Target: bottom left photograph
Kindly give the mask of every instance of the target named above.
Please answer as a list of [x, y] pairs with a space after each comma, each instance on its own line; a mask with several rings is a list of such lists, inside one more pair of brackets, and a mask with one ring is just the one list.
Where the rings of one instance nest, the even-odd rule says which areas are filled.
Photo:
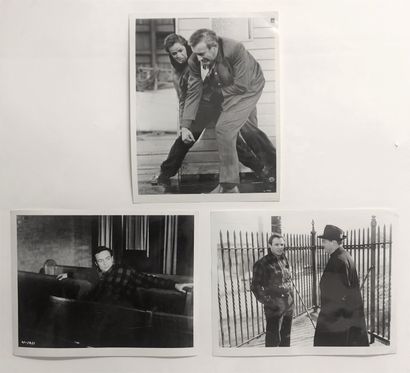
[[41, 351], [58, 351], [58, 356], [64, 356], [64, 351], [72, 351], [67, 356], [82, 355], [81, 351], [99, 350], [107, 351], [111, 347], [117, 352], [122, 348], [138, 352], [129, 355], [177, 355], [179, 349], [194, 347], [193, 320], [194, 266], [194, 215], [56, 215], [12, 213], [14, 240], [13, 254], [15, 275], [14, 324], [14, 352], [18, 355], [44, 356]]

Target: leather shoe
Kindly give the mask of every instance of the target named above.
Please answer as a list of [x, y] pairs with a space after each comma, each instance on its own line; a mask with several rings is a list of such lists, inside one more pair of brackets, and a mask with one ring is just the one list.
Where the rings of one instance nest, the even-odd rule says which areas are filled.
[[238, 186], [235, 186], [232, 188], [227, 189], [223, 188], [223, 192], [221, 193], [240, 193]]
[[170, 186], [171, 184], [170, 178], [167, 177], [161, 174], [157, 175], [155, 175], [151, 180], [151, 185], [157, 185]]
[[209, 193], [240, 193], [238, 186], [235, 186], [231, 188], [224, 188], [219, 184]]
[[210, 194], [219, 193], [223, 193], [223, 189], [221, 185], [219, 184], [210, 192], [209, 192]]

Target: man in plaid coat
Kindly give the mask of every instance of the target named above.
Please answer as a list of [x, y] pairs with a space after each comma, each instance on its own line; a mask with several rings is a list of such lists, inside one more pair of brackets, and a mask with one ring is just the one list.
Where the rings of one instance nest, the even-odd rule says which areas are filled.
[[132, 306], [137, 287], [153, 288], [172, 289], [184, 292], [183, 287], [189, 284], [184, 284], [178, 283], [170, 279], [166, 279], [144, 273], [138, 272], [134, 269], [115, 265], [111, 250], [100, 245], [94, 252], [95, 261], [99, 269], [99, 273], [100, 279], [98, 283], [86, 298], [87, 300], [120, 305]]
[[266, 330], [265, 347], [289, 347], [294, 306], [290, 267], [287, 259], [284, 254], [284, 249], [285, 243], [283, 237], [279, 234], [273, 233], [268, 241], [268, 254], [255, 263], [253, 269], [253, 275], [251, 289], [257, 300], [263, 304], [266, 318]]

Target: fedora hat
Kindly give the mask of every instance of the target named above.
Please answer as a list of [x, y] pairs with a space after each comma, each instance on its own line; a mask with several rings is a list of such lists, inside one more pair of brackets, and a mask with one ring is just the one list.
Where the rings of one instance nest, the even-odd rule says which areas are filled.
[[326, 225], [323, 233], [320, 237], [319, 235], [318, 238], [323, 239], [330, 240], [328, 241], [337, 240], [342, 240], [346, 238], [348, 236], [344, 235], [344, 232], [338, 227], [333, 225]]

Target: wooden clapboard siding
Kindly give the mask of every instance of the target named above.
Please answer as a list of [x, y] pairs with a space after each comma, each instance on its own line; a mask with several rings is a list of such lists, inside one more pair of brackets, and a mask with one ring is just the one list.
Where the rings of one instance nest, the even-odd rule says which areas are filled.
[[271, 122], [271, 116], [270, 114], [266, 115], [267, 114], [262, 114], [258, 113], [258, 128], [259, 128], [269, 136], [275, 136], [275, 129]]
[[242, 41], [243, 44], [247, 50], [266, 49], [271, 49], [275, 50], [276, 48], [276, 43], [271, 43], [267, 42], [266, 38], [256, 38], [254, 37], [250, 40], [246, 41]]
[[257, 108], [258, 115], [265, 114], [269, 114], [274, 115], [275, 113], [275, 106], [270, 103], [260, 103]]
[[272, 126], [266, 125], [259, 125], [259, 127], [270, 139], [275, 147], [276, 149], [276, 136], [275, 138], [276, 133], [273, 130]]
[[254, 28], [253, 31], [253, 37], [256, 38], [268, 38], [268, 39], [276, 37], [275, 36], [275, 31], [269, 28]]
[[258, 104], [258, 126], [269, 136], [274, 136], [276, 131], [276, 117], [275, 106], [277, 87], [276, 75], [277, 67], [277, 36], [272, 27], [271, 21], [271, 17], [258, 17], [252, 19], [252, 40], [243, 42], [244, 45], [259, 63], [264, 73], [266, 83], [261, 97]]
[[258, 120], [258, 128], [262, 130], [264, 132], [269, 136], [275, 136], [275, 132], [268, 118], [264, 120]]
[[201, 28], [210, 28], [211, 24], [211, 19], [209, 18], [179, 18], [176, 23], [176, 33], [180, 34], [181, 35], [188, 40], [190, 40], [189, 39], [193, 32]]
[[196, 18], [179, 18], [177, 21], [177, 25], [176, 25], [178, 32], [185, 31], [192, 31], [192, 32], [200, 28], [206, 28], [210, 26], [210, 18], [206, 17], [200, 17]]
[[[254, 56], [254, 58], [258, 60], [260, 64], [264, 60], [270, 61], [274, 63], [274, 57], [275, 49], [271, 48], [268, 48], [264, 49], [250, 49], [250, 53]], [[272, 68], [270, 68], [270, 70], [274, 70], [275, 68], [274, 64], [272, 64]]]
[[269, 17], [258, 17], [252, 18], [253, 27], [256, 28], [271, 28], [271, 19], [276, 17], [272, 17], [268, 16]]
[[269, 92], [264, 92], [264, 93], [259, 100], [259, 104], [271, 103], [274, 104], [275, 102], [275, 93]]
[[276, 92], [275, 82], [274, 81], [270, 81], [265, 83], [264, 92]]
[[277, 83], [276, 80], [276, 71], [274, 70], [267, 70], [269, 71], [264, 71], [264, 75], [266, 83], [267, 82], [274, 82], [276, 88]]
[[262, 69], [262, 70], [265, 74], [265, 80], [266, 78], [266, 72], [271, 71], [275, 71], [275, 61], [271, 60], [259, 60], [259, 63]]

